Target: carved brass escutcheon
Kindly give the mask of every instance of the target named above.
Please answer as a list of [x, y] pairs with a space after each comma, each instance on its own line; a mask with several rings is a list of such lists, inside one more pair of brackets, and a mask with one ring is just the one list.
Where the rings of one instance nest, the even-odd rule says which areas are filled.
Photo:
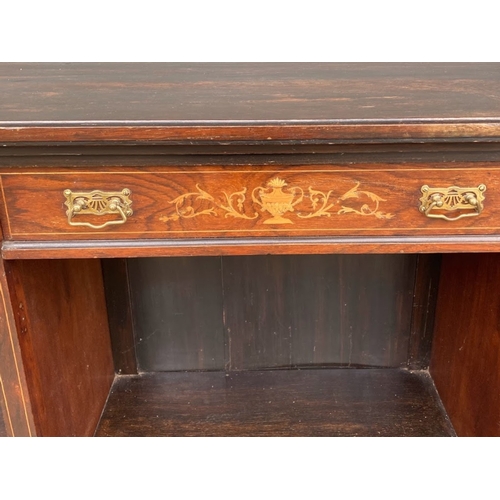
[[[484, 193], [487, 187], [481, 183], [477, 188], [461, 188], [456, 186], [452, 186], [447, 188], [432, 188], [427, 185], [421, 186], [421, 191], [423, 195], [420, 199], [421, 204], [419, 210], [429, 218], [439, 218], [451, 221], [457, 220], [464, 217], [478, 216], [483, 210]], [[452, 217], [447, 216], [445, 212], [457, 212], [462, 211], [459, 215]]]
[[[96, 190], [89, 192], [74, 192], [67, 189], [63, 192], [66, 199], [65, 205], [69, 208], [66, 212], [68, 219], [68, 223], [72, 226], [86, 226], [95, 229], [100, 229], [107, 226], [124, 224], [133, 213], [131, 206], [132, 202], [129, 197], [132, 192], [128, 189], [124, 189], [120, 192], [107, 192]], [[77, 215], [90, 215], [99, 216], [113, 214], [118, 214], [121, 219], [108, 221], [100, 225], [96, 225], [89, 222], [74, 222], [73, 218]]]

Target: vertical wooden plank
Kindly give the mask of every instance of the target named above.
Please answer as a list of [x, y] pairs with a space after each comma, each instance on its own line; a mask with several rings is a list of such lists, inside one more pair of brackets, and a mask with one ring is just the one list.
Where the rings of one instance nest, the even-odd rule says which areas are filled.
[[264, 368], [287, 367], [291, 366], [291, 343], [292, 325], [287, 307], [287, 294], [294, 293], [287, 284], [290, 273], [290, 258], [286, 256], [255, 256], [247, 257], [223, 257], [224, 317], [224, 324], [227, 334], [229, 349], [228, 370], [237, 370]]
[[25, 367], [21, 356], [20, 337], [24, 332], [17, 330], [12, 307], [12, 298], [8, 286], [5, 272], [4, 261], [0, 259], [0, 386], [1, 390], [0, 397], [6, 434], [14, 436], [33, 436], [37, 435], [34, 422], [25, 371]]
[[339, 349], [328, 352], [327, 363], [340, 364], [352, 367], [394, 367], [406, 364], [411, 315], [411, 309], [415, 271], [415, 255], [342, 255], [333, 257], [338, 260], [338, 274], [331, 276], [333, 286], [339, 287], [339, 302], [327, 307], [338, 307], [340, 322], [339, 330], [329, 333], [339, 338]]
[[34, 419], [38, 434], [44, 436], [88, 436], [93, 434], [107, 398], [114, 374], [100, 260], [37, 260], [31, 261], [10, 261], [6, 269], [15, 311], [15, 317], [33, 410]]
[[316, 366], [336, 364], [342, 365], [348, 352], [343, 349], [349, 349], [346, 332], [342, 328], [342, 303], [344, 299], [339, 283], [342, 267], [340, 256], [303, 256], [289, 259], [289, 270], [287, 277], [286, 289], [288, 294], [286, 310], [291, 322], [291, 366]]
[[[339, 365], [351, 367], [395, 367], [406, 363], [411, 309], [411, 300], [414, 275], [415, 256], [391, 255], [336, 255], [323, 257], [313, 278], [316, 290], [303, 295], [292, 308], [296, 316], [296, 323], [302, 321], [301, 328], [293, 335], [294, 359], [296, 365], [316, 364], [323, 365]], [[312, 266], [305, 259], [302, 271], [294, 274], [305, 281]], [[296, 341], [305, 336], [313, 340], [312, 349], [304, 349]], [[300, 308], [305, 303], [308, 314], [303, 317], [310, 318], [304, 324]], [[300, 289], [300, 282], [293, 285]], [[336, 321], [330, 321], [334, 314]]]
[[138, 367], [140, 371], [211, 370], [224, 370], [224, 338], [222, 318], [221, 258], [211, 257], [198, 258], [159, 258], [131, 259], [128, 263], [128, 268]]
[[105, 291], [109, 325], [115, 372], [119, 374], [136, 374], [137, 370], [135, 346], [133, 331], [132, 317], [127, 268], [126, 259], [102, 259], [102, 266]]
[[443, 256], [436, 314], [436, 320], [430, 371], [445, 408], [459, 436], [500, 436], [500, 294], [500, 254], [449, 254]]
[[305, 256], [259, 256], [223, 258], [223, 269], [225, 324], [230, 343], [230, 368], [238, 370], [277, 367], [330, 365], [349, 366], [399, 366], [407, 364], [407, 357], [415, 267], [415, 256], [401, 255], [321, 255]]
[[434, 327], [435, 313], [440, 272], [441, 258], [441, 254], [422, 254], [417, 256], [417, 264], [413, 304], [413, 310], [411, 323], [410, 340], [408, 354], [408, 368], [412, 370], [425, 370], [429, 367]]

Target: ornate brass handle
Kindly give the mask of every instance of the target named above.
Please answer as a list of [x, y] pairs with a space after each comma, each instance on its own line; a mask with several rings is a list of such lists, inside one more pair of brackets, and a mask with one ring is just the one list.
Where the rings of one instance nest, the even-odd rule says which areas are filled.
[[[481, 183], [477, 188], [461, 188], [456, 186], [452, 186], [447, 188], [432, 188], [427, 185], [421, 186], [421, 191], [423, 195], [420, 199], [421, 204], [419, 210], [430, 218], [441, 218], [449, 221], [453, 221], [465, 217], [478, 216], [483, 210], [484, 193], [487, 187]], [[448, 217], [444, 212], [454, 212], [456, 211], [465, 211], [454, 217]]]
[[[74, 192], [67, 189], [63, 192], [66, 199], [65, 205], [69, 208], [66, 212], [68, 219], [68, 223], [72, 226], [86, 226], [95, 229], [100, 229], [107, 226], [124, 224], [133, 213], [130, 207], [132, 203], [129, 197], [132, 192], [128, 189], [124, 189], [120, 192], [107, 192], [96, 190], [89, 192]], [[72, 219], [78, 214], [82, 214], [102, 216], [108, 214], [119, 214], [121, 219], [108, 221], [100, 225], [96, 225], [88, 222], [74, 222]]]

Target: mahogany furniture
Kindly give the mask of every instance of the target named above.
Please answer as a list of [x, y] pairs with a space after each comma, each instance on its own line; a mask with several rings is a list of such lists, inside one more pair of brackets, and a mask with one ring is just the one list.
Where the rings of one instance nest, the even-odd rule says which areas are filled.
[[324, 436], [500, 436], [500, 64], [0, 64], [0, 218], [2, 234], [0, 340], [0, 435], [41, 436], [319, 435]]

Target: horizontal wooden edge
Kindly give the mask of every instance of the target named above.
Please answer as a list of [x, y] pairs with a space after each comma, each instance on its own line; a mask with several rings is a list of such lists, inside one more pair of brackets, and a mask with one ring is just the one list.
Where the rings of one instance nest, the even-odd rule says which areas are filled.
[[500, 252], [500, 236], [486, 236], [475, 236], [373, 237], [305, 238], [248, 238], [192, 239], [160, 240], [156, 239], [144, 240], [82, 241], [4, 241], [2, 248], [2, 258], [7, 259], [52, 259], [75, 258], [108, 258], [190, 256], [253, 255], [319, 254], [402, 253], [439, 253], [462, 252]]
[[261, 125], [186, 125], [180, 126], [160, 125], [156, 126], [131, 124], [117, 125], [88, 124], [84, 126], [49, 125], [19, 126], [0, 124], [0, 143], [37, 143], [112, 142], [172, 142], [181, 143], [187, 141], [209, 142], [216, 141], [241, 141], [245, 142], [266, 141], [331, 141], [404, 142], [416, 140], [420, 141], [453, 140], [500, 140], [500, 122], [452, 122], [436, 120], [424, 123], [391, 123], [293, 124], [289, 123]]

